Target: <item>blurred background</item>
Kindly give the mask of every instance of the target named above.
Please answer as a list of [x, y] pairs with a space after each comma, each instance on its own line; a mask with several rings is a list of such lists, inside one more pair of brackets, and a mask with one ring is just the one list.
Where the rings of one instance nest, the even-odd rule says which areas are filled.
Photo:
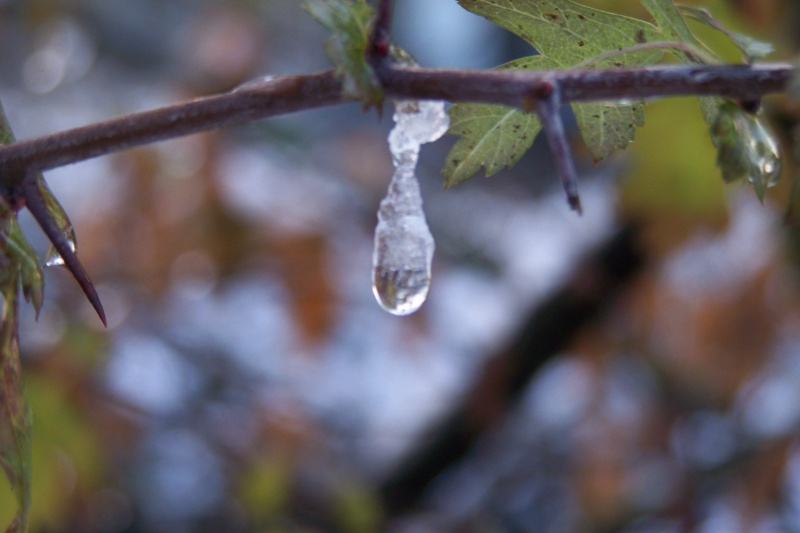
[[[423, 147], [420, 174], [428, 220], [437, 243], [431, 291], [422, 311], [399, 319], [382, 311], [371, 294], [370, 268], [377, 207], [393, 172], [385, 136], [393, 124], [353, 105], [304, 113], [153, 145], [55, 170], [45, 176], [76, 224], [80, 257], [98, 287], [110, 322], [105, 331], [65, 269], [48, 269], [45, 306], [37, 323], [30, 308], [23, 309], [21, 343], [27, 393], [34, 415], [32, 532], [437, 532], [679, 532], [800, 531], [800, 243], [790, 199], [795, 174], [790, 136], [800, 114], [797, 104], [777, 95], [764, 102], [765, 116], [787, 154], [781, 181], [761, 206], [748, 186], [723, 186], [696, 100], [676, 99], [648, 104], [647, 123], [628, 150], [596, 166], [575, 135], [585, 216], [570, 213], [542, 138], [514, 169], [443, 191], [439, 171], [453, 138]], [[225, 90], [256, 77], [328, 69], [322, 46], [325, 32], [291, 0], [1, 0], [0, 5], [0, 96], [18, 138], [28, 138]], [[524, 42], [460, 8], [454, 0], [397, 1], [395, 39], [425, 65], [484, 69], [532, 52]], [[701, 3], [734, 29], [770, 40], [777, 48], [772, 60], [791, 60], [800, 42], [800, 4], [791, 0], [711, 0]], [[645, 17], [635, 1], [593, 1], [595, 6]], [[4, 481], [0, 486], [0, 524], [13, 517], [14, 500]], [[41, 251], [47, 244], [28, 217], [23, 226]], [[704, 32], [730, 59], [738, 60], [720, 37]]]

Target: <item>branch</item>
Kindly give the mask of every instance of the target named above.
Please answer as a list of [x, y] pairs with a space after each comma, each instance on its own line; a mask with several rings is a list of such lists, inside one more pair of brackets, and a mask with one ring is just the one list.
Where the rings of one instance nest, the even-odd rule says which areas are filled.
[[[543, 71], [533, 72], [449, 70], [383, 66], [380, 73], [386, 95], [394, 98], [427, 99], [504, 104], [522, 108], [530, 105], [530, 98], [542, 85], [553, 84], [559, 88], [561, 102], [633, 99], [686, 95], [716, 95], [742, 100], [757, 99], [766, 94], [785, 91], [795, 69], [789, 64], [763, 64], [759, 65], [673, 66], [625, 69]], [[14, 176], [23, 176], [145, 144], [289, 113], [348, 102], [341, 94], [341, 85], [333, 73], [329, 71], [317, 74], [284, 77], [246, 86], [234, 91], [118, 118], [0, 147], [0, 166], [7, 186], [18, 185], [7, 181]]]
[[[331, 71], [310, 75], [281, 77], [258, 83], [249, 83], [237, 90], [143, 112], [126, 115], [118, 118], [0, 147], [0, 168], [4, 169], [2, 180], [8, 180], [11, 175], [21, 176], [78, 162], [84, 160], [146, 144], [210, 130], [246, 123], [273, 116], [338, 104], [347, 101], [342, 95], [342, 85]], [[5, 182], [11, 186], [18, 184]]]

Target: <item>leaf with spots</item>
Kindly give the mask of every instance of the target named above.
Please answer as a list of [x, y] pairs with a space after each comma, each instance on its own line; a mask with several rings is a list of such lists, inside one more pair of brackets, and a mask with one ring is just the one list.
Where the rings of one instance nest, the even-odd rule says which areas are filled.
[[[660, 29], [650, 23], [597, 10], [569, 1], [558, 2], [523, 0], [459, 0], [462, 6], [517, 34], [536, 48], [540, 55], [517, 59], [499, 68], [513, 70], [537, 70], [562, 69], [580, 65], [584, 68], [632, 67], [653, 64], [661, 59], [664, 51], [658, 47], [645, 49], [644, 44], [662, 41], [664, 36]], [[513, 166], [531, 146], [540, 127], [536, 117], [508, 107], [476, 104], [456, 104], [451, 109], [451, 134], [461, 137], [448, 156], [443, 172], [446, 186], [463, 182], [484, 167], [488, 177], [507, 166]], [[643, 124], [643, 111], [640, 103], [579, 103], [572, 105], [583, 138], [596, 160], [603, 159], [632, 141], [636, 127]]]
[[513, 108], [499, 105], [458, 104], [451, 107], [449, 111], [451, 124], [449, 132], [460, 137], [448, 156], [444, 169], [446, 187], [461, 183], [479, 171], [481, 166], [485, 167], [487, 177], [499, 171], [505, 166], [513, 166], [531, 146], [541, 127], [535, 115], [522, 112]]

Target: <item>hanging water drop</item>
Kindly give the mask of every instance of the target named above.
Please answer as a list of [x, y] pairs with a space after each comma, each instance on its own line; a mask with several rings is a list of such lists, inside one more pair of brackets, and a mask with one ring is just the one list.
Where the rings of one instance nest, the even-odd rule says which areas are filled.
[[431, 267], [435, 244], [425, 218], [419, 184], [415, 173], [421, 144], [434, 141], [443, 135], [449, 127], [449, 118], [445, 111], [443, 102], [415, 101], [400, 101], [395, 104], [394, 119], [396, 123], [389, 136], [389, 144], [395, 169], [387, 194], [380, 205], [374, 243], [373, 264], [373, 292], [379, 304], [390, 313], [397, 315], [407, 315], [419, 309], [427, 297], [431, 276]]
[[778, 144], [759, 118], [743, 110], [733, 103], [727, 102], [719, 106], [717, 118], [711, 130], [713, 141], [718, 150], [717, 164], [722, 171], [723, 179], [726, 183], [745, 178], [753, 187], [759, 199], [763, 202], [767, 189], [777, 184], [781, 168], [780, 149]]
[[[65, 266], [65, 261], [57, 251], [53, 245], [51, 245], [46, 256], [45, 267]], [[77, 243], [75, 233], [73, 228], [70, 226], [64, 233], [65, 238], [72, 252], [77, 254]]]

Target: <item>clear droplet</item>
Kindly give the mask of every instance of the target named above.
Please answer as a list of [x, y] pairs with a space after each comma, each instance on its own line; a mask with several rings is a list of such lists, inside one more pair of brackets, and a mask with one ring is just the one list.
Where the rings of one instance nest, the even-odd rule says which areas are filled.
[[374, 269], [373, 290], [377, 300], [383, 309], [395, 315], [401, 316], [410, 314], [419, 309], [426, 300], [430, 285], [430, 270], [390, 270], [379, 266]]
[[[46, 257], [45, 266], [48, 267], [65, 266], [65, 262], [61, 256], [51, 244]], [[75, 253], [77, 253], [77, 243], [75, 233], [72, 227], [69, 227], [67, 231], [63, 232], [71, 250]]]
[[723, 180], [727, 183], [744, 178], [753, 186], [758, 197], [763, 201], [767, 189], [777, 184], [781, 169], [780, 149], [778, 144], [759, 118], [743, 110], [733, 103], [727, 102], [719, 106], [717, 119], [711, 130], [713, 141], [718, 150], [717, 163], [723, 173]]
[[243, 90], [256, 89], [268, 84], [276, 79], [276, 76], [270, 75], [264, 75], [244, 82], [233, 89], [234, 92]]
[[387, 195], [380, 204], [373, 257], [373, 292], [380, 305], [389, 312], [396, 315], [407, 315], [419, 309], [426, 299], [431, 281], [431, 267], [435, 246], [434, 240], [425, 218], [419, 184], [415, 173], [421, 144], [434, 141], [446, 132], [449, 121], [442, 102], [428, 102], [402, 101], [396, 103], [395, 126], [389, 136], [389, 144], [396, 170], [392, 178]]

